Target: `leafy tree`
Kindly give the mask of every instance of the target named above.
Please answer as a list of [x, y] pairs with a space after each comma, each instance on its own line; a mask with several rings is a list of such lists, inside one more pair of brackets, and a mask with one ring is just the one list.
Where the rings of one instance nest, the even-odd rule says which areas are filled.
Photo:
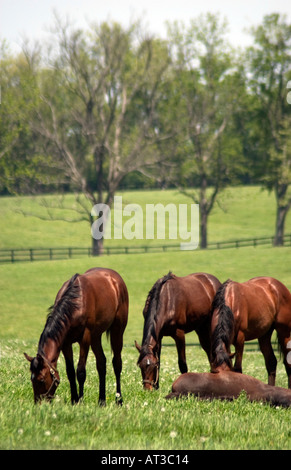
[[232, 113], [237, 93], [236, 75], [233, 69], [233, 59], [230, 49], [225, 39], [226, 22], [220, 20], [220, 16], [209, 13], [191, 21], [189, 27], [175, 23], [169, 26], [169, 35], [179, 97], [179, 119], [182, 142], [181, 152], [184, 156], [184, 164], [182, 170], [185, 186], [189, 185], [197, 189], [191, 191], [183, 189], [184, 193], [200, 206], [200, 240], [201, 248], [207, 248], [207, 226], [208, 218], [219, 193], [230, 180], [235, 156], [238, 165], [241, 153], [240, 143], [231, 129]]
[[41, 155], [37, 155], [34, 137], [29, 126], [29, 117], [36, 102], [36, 95], [32, 72], [33, 63], [28, 64], [24, 54], [20, 54], [15, 57], [10, 53], [6, 44], [2, 43], [0, 50], [0, 74], [1, 94], [0, 117], [0, 187], [2, 192], [16, 193], [25, 191], [39, 180], [41, 176], [44, 161]]
[[254, 46], [248, 50], [248, 56], [251, 75], [249, 85], [257, 100], [256, 111], [256, 119], [257, 139], [260, 144], [260, 150], [258, 157], [264, 167], [263, 182], [265, 187], [275, 192], [277, 204], [275, 238], [274, 245], [283, 245], [284, 226], [287, 214], [291, 206], [291, 174], [290, 170], [291, 162], [291, 142], [290, 138], [291, 108], [287, 101], [287, 84], [291, 77], [291, 25], [286, 23], [286, 15], [272, 14], [264, 17], [262, 24], [251, 30], [254, 37]]

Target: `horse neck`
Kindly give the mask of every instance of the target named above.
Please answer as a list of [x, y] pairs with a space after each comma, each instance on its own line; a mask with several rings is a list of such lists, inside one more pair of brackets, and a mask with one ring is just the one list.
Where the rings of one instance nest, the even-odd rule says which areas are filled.
[[45, 357], [53, 363], [57, 360], [68, 332], [71, 327], [72, 321], [75, 311], [78, 307], [75, 302], [80, 295], [80, 283], [78, 278], [79, 274], [75, 274], [61, 289], [57, 295], [54, 305], [50, 308], [50, 312], [47, 318], [46, 324], [39, 341], [39, 353], [45, 355]]
[[63, 325], [62, 329], [57, 331], [53, 333], [48, 331], [49, 329], [47, 323], [39, 340], [38, 353], [42, 355], [47, 359], [54, 365], [55, 365], [57, 361], [59, 356], [64, 342], [66, 338], [69, 327], [69, 325]]
[[160, 346], [161, 342], [161, 332], [164, 322], [160, 321], [159, 314], [157, 314], [157, 319], [145, 324], [142, 347], [146, 354], [151, 354], [155, 355], [159, 353]]
[[144, 311], [144, 315], [145, 319], [142, 345], [144, 350], [149, 349], [150, 352], [151, 350], [157, 353], [160, 347], [161, 339], [161, 333], [166, 321], [165, 311], [164, 304], [167, 303], [167, 297], [162, 289], [166, 282], [173, 276], [170, 272], [169, 274], [158, 280], [153, 287], [150, 292], [147, 299], [146, 304]]
[[56, 340], [49, 338], [41, 345], [40, 344], [37, 352], [43, 356], [51, 363], [56, 367], [57, 361], [60, 354], [60, 350], [61, 350], [60, 346]]

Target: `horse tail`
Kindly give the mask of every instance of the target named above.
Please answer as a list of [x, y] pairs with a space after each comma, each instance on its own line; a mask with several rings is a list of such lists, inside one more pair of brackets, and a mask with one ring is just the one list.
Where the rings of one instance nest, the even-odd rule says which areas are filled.
[[225, 300], [225, 292], [227, 287], [231, 280], [227, 280], [218, 290], [214, 298], [212, 306], [212, 318], [214, 314], [217, 318], [217, 325], [212, 333], [211, 342], [211, 366], [213, 371], [224, 364], [231, 370], [232, 366], [229, 352], [234, 332], [234, 316], [232, 311], [229, 306], [226, 305]]

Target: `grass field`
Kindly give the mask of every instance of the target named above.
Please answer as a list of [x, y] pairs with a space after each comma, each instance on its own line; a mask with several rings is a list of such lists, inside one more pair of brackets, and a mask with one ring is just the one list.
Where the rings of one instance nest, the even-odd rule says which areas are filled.
[[[151, 393], [145, 392], [142, 388], [140, 371], [136, 365], [137, 355], [133, 340], [141, 341], [143, 324], [142, 311], [147, 293], [157, 279], [171, 270], [178, 275], [201, 271], [210, 272], [223, 281], [229, 278], [240, 281], [259, 275], [275, 276], [291, 288], [291, 248], [258, 247], [211, 251], [180, 252], [132, 255], [118, 255], [99, 258], [0, 265], [1, 330], [0, 335], [0, 449], [134, 449], [159, 450], [205, 449], [291, 449], [290, 410], [270, 407], [259, 403], [249, 403], [243, 395], [236, 401], [229, 403], [214, 401], [201, 402], [195, 399], [168, 402], [163, 398], [170, 391], [173, 380], [179, 375], [176, 350], [171, 338], [164, 338], [161, 359], [160, 389]], [[73, 408], [70, 403], [69, 385], [66, 377], [64, 360], [61, 356], [57, 365], [62, 379], [53, 404], [34, 405], [28, 363], [23, 356], [24, 351], [31, 355], [36, 353], [38, 340], [44, 325], [47, 309], [53, 302], [59, 286], [75, 272], [82, 272], [95, 265], [110, 267], [117, 270], [123, 277], [128, 287], [130, 298], [129, 322], [124, 337], [122, 386], [124, 405], [121, 409], [115, 406], [115, 380], [112, 368], [110, 347], [105, 338], [103, 343], [107, 359], [107, 407], [98, 408], [98, 381], [94, 357], [91, 351], [88, 358], [84, 401]], [[271, 235], [273, 231], [274, 213], [274, 200], [256, 188], [241, 188], [230, 191], [229, 197], [225, 196], [226, 214], [217, 208], [210, 223], [212, 240], [227, 238]], [[67, 224], [35, 220], [35, 232], [26, 218], [14, 213], [12, 198], [0, 199], [2, 223], [1, 244], [7, 246], [35, 246], [37, 238], [44, 246], [64, 244], [90, 243], [84, 229], [75, 224], [68, 227], [75, 227], [74, 242], [66, 231]], [[205, 353], [198, 345], [195, 332], [187, 335], [187, 360], [190, 371], [201, 372], [210, 370]], [[245, 350], [243, 364], [244, 372], [266, 381], [264, 360], [260, 352]], [[283, 365], [279, 360], [276, 384], [286, 387], [287, 381]], [[142, 192], [139, 199], [145, 201], [148, 195]], [[9, 225], [14, 219], [14, 231]], [[76, 357], [79, 349], [75, 346]]]
[[[48, 218], [47, 210], [42, 206], [42, 197], [2, 197], [0, 201], [0, 248], [26, 248], [75, 246], [80, 247], [87, 247], [91, 245], [91, 234], [89, 222], [84, 221], [76, 223], [71, 223], [60, 220], [53, 221], [41, 219], [35, 216]], [[275, 219], [275, 199], [274, 194], [263, 191], [258, 187], [239, 187], [226, 189], [219, 198], [219, 205], [215, 206], [209, 218], [208, 229], [209, 241], [233, 240], [252, 237], [269, 237], [274, 235]], [[193, 202], [173, 189], [163, 191], [135, 191], [119, 193], [124, 205], [134, 203], [140, 205], [144, 211], [145, 203], [168, 205], [169, 203], [182, 204]], [[130, 244], [138, 245], [145, 244], [144, 240], [113, 240], [105, 241], [108, 246], [114, 246]], [[63, 212], [54, 208], [53, 213], [56, 218], [64, 216], [68, 219], [74, 219], [80, 215], [73, 210], [67, 210]], [[69, 208], [76, 206], [74, 196], [66, 195], [63, 204]], [[57, 205], [59, 201], [56, 196], [46, 196], [47, 205]], [[174, 243], [170, 240], [147, 240], [146, 244]], [[288, 215], [286, 223], [286, 233], [291, 233], [291, 217]]]

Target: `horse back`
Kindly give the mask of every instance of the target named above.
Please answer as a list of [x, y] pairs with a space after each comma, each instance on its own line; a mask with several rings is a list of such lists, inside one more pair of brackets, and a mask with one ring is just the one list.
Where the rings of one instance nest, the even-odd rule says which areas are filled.
[[268, 277], [262, 277], [260, 278], [255, 278], [254, 281], [259, 285], [266, 286], [265, 288], [271, 297], [272, 296], [274, 308], [276, 312], [275, 322], [281, 324], [288, 324], [291, 328], [291, 294], [288, 288], [280, 281], [274, 278]]
[[85, 319], [87, 328], [91, 330], [98, 329], [100, 332], [108, 330], [114, 322], [119, 323], [120, 328], [124, 329], [127, 323], [128, 313], [128, 292], [125, 283], [120, 275], [116, 271], [105, 268], [93, 268], [79, 276], [79, 280], [81, 289], [81, 305], [80, 313]]
[[215, 276], [205, 273], [194, 273], [184, 277], [178, 277], [164, 285], [164, 289], [168, 289], [168, 297], [172, 297], [175, 304], [176, 321], [178, 325], [187, 331], [189, 326], [189, 331], [203, 323], [206, 319], [210, 319], [212, 303], [217, 290], [221, 284]]
[[245, 332], [246, 341], [260, 336], [269, 330], [274, 323], [279, 322], [282, 316], [286, 317], [286, 312], [289, 311], [290, 321], [291, 324], [291, 295], [287, 288], [279, 281], [270, 277], [255, 277], [243, 283], [234, 282], [230, 282], [227, 288], [225, 296], [226, 303], [231, 309], [234, 315], [236, 327]]

